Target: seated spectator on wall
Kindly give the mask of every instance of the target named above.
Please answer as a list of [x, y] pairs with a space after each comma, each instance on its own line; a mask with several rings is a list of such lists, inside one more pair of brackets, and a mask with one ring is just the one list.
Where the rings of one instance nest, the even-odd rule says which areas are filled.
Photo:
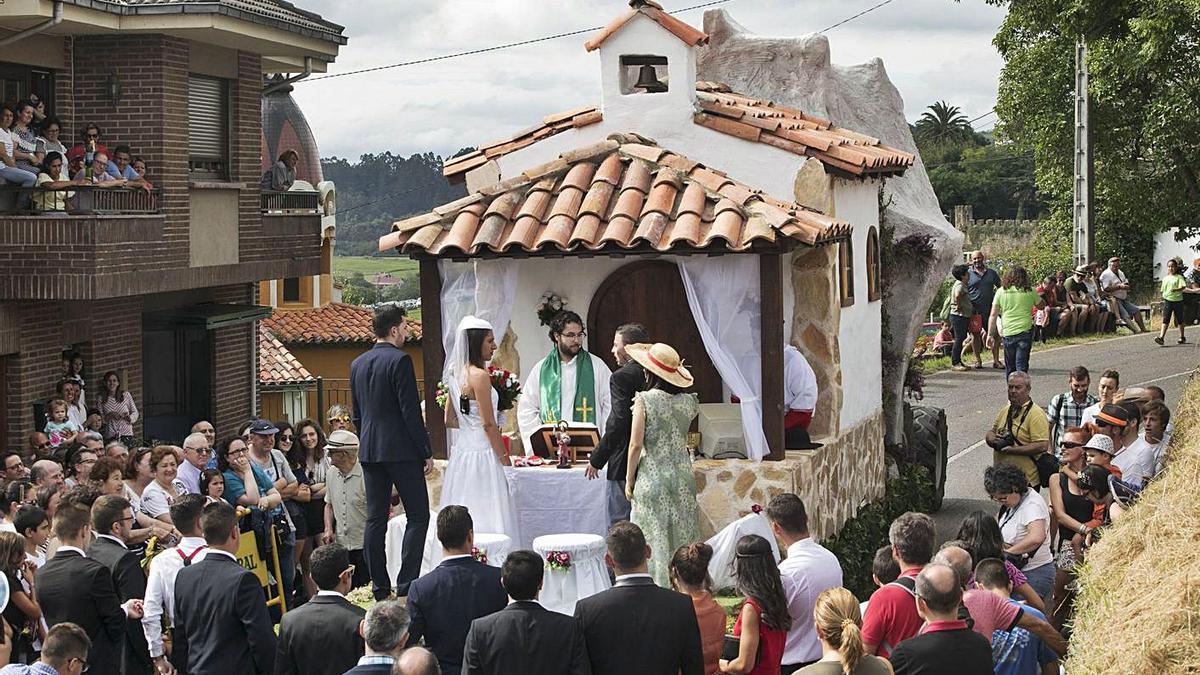
[[143, 175], [138, 174], [131, 164], [131, 148], [127, 145], [119, 145], [114, 149], [112, 161], [117, 168], [118, 175], [127, 182], [127, 185], [133, 187], [144, 187], [151, 188], [153, 187], [149, 182], [145, 180]]
[[34, 115], [34, 106], [29, 100], [22, 100], [15, 106], [15, 118], [10, 131], [11, 139], [14, 144], [14, 151], [13, 156], [17, 163], [18, 168], [36, 174], [43, 158], [36, 150], [36, 135], [32, 126]]
[[61, 155], [65, 156], [68, 150], [59, 139], [59, 135], [61, 131], [62, 125], [60, 121], [57, 117], [49, 117], [45, 119], [40, 127], [40, 134], [36, 140], [38, 152], [44, 155], [50, 152], [57, 152]]
[[37, 177], [36, 173], [19, 167], [16, 160], [16, 149], [14, 140], [9, 130], [13, 123], [15, 115], [12, 108], [4, 104], [0, 109], [0, 175], [7, 183], [29, 188], [35, 184]]
[[261, 190], [284, 191], [289, 190], [296, 179], [296, 169], [299, 159], [299, 154], [295, 150], [289, 149], [281, 153], [276, 163], [263, 173], [261, 183]]
[[146, 179], [147, 171], [148, 169], [146, 161], [140, 156], [135, 156], [130, 165], [139, 178]]
[[73, 178], [78, 181], [82, 181], [86, 184], [108, 188], [123, 187], [125, 183], [124, 179], [109, 174], [106, 168], [108, 163], [108, 155], [104, 152], [97, 152], [88, 166]]

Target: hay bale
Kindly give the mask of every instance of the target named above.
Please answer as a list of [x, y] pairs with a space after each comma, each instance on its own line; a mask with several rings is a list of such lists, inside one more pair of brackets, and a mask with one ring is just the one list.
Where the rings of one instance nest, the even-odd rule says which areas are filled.
[[1106, 532], [1100, 542], [1091, 550], [1079, 576], [1081, 590], [1077, 599], [1072, 637], [1066, 667], [1070, 674], [1141, 673], [1164, 675], [1200, 672], [1200, 380], [1192, 376], [1172, 417], [1176, 425], [1165, 473], [1144, 492], [1136, 506]]

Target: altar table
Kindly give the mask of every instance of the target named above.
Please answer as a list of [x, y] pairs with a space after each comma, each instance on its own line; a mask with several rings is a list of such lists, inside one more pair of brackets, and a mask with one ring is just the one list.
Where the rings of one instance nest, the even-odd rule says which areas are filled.
[[505, 472], [515, 505], [520, 533], [519, 548], [531, 549], [535, 538], [544, 535], [570, 533], [582, 533], [606, 536], [609, 525], [607, 509], [607, 495], [608, 485], [603, 472], [594, 480], [588, 480], [585, 474], [586, 463], [579, 463], [568, 469], [558, 469], [553, 466], [529, 467], [505, 467]]

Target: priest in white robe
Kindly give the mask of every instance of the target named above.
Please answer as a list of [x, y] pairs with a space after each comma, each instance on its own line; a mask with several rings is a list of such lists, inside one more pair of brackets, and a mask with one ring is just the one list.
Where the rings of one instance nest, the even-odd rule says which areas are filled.
[[582, 320], [575, 312], [563, 311], [551, 322], [550, 336], [553, 346], [549, 354], [535, 364], [523, 379], [522, 390], [517, 406], [518, 426], [526, 454], [533, 454], [531, 438], [539, 427], [562, 420], [595, 425], [600, 430], [604, 430], [611, 405], [609, 387], [611, 372], [602, 359], [583, 349], [585, 334]]

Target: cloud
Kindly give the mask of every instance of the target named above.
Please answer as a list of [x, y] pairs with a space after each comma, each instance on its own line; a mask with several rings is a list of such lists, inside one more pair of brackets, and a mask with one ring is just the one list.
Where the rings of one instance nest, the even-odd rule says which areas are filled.
[[[531, 125], [550, 113], [599, 102], [599, 57], [582, 49], [586, 34], [503, 50], [370, 73], [298, 83], [294, 94], [311, 124], [323, 155], [356, 158], [363, 153], [389, 151], [405, 154], [431, 151], [446, 157], [461, 148], [504, 137]], [[880, 57], [904, 98], [907, 118], [915, 120], [926, 106], [938, 99], [960, 106], [970, 118], [985, 113], [994, 106], [1001, 60], [990, 42], [1005, 13], [979, 0], [896, 0], [828, 32], [833, 62], [846, 66]], [[459, 52], [602, 25], [625, 9], [625, 2], [572, 0], [445, 0], [430, 3], [383, 0], [302, 0], [303, 7], [345, 26], [349, 42], [330, 69], [330, 74]], [[799, 35], [821, 30], [876, 4], [874, 0], [731, 0], [721, 6], [750, 31], [766, 35]], [[702, 11], [694, 10], [678, 15], [693, 25], [702, 26]], [[699, 2], [668, 0], [663, 3], [670, 9]], [[977, 127], [988, 128], [995, 118], [986, 118]]]

